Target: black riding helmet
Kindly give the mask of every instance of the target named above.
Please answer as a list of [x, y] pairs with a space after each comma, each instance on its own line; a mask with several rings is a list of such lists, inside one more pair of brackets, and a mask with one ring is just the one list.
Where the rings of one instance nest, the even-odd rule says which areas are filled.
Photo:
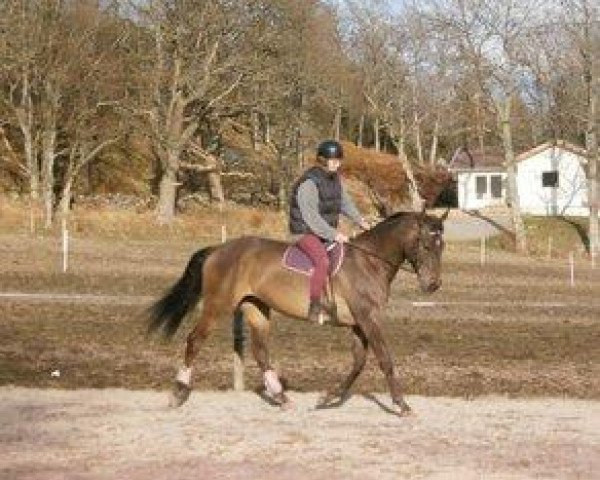
[[339, 142], [332, 140], [326, 140], [321, 143], [318, 147], [317, 152], [317, 156], [327, 159], [343, 159], [343, 150], [341, 145]]

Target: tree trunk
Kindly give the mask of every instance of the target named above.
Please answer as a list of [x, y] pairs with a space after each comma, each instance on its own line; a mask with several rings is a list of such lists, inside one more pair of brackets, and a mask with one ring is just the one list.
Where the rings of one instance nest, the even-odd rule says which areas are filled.
[[46, 229], [50, 228], [53, 220], [53, 215], [54, 193], [53, 189], [54, 185], [54, 165], [56, 153], [55, 151], [56, 141], [56, 131], [51, 119], [42, 134], [42, 192], [44, 207], [44, 226]]
[[271, 143], [271, 133], [270, 120], [268, 115], [265, 115], [264, 134], [264, 141], [267, 145]]
[[396, 146], [398, 152], [398, 156], [402, 156], [406, 158], [407, 157], [406, 152], [406, 128], [404, 116], [405, 115], [401, 114], [400, 121], [400, 132], [398, 142]]
[[334, 138], [336, 141], [340, 141], [341, 120], [342, 112], [342, 108], [343, 107], [339, 106], [336, 108], [336, 112], [334, 120]]
[[414, 211], [421, 211], [426, 201], [421, 197], [411, 163], [403, 152], [403, 148], [396, 139], [395, 133], [391, 127], [389, 131], [389, 136], [396, 149], [398, 150], [398, 158], [406, 174], [408, 181], [409, 196], [411, 201], [411, 206]]
[[415, 138], [415, 146], [419, 165], [423, 165], [424, 161], [421, 138], [420, 121], [417, 109], [418, 102], [417, 93], [417, 88], [416, 81], [413, 81], [411, 85], [413, 110], [413, 118]]
[[516, 165], [512, 139], [512, 134], [510, 122], [511, 106], [512, 96], [508, 95], [504, 101], [498, 104], [498, 111], [500, 120], [505, 160], [507, 168], [508, 195], [515, 232], [516, 244], [517, 251], [523, 254], [527, 254], [527, 245], [525, 228], [521, 214], [517, 184], [516, 173]]
[[[479, 150], [482, 157], [485, 157], [485, 138], [484, 140], [485, 132], [485, 121], [484, 117], [481, 113], [481, 99], [480, 95], [476, 95], [476, 125], [478, 141]], [[467, 145], [467, 142], [464, 144]]]
[[364, 113], [362, 113], [359, 120], [359, 126], [357, 144], [358, 147], [362, 147], [363, 145], [364, 129], [365, 117]]
[[44, 225], [46, 229], [50, 228], [53, 220], [54, 194], [54, 186], [55, 182], [54, 171], [54, 165], [56, 157], [57, 125], [57, 114], [60, 102], [60, 97], [56, 92], [51, 82], [47, 80], [44, 86], [43, 96], [41, 106], [42, 129], [41, 133], [42, 147], [42, 193], [44, 205]]
[[40, 175], [37, 154], [37, 149], [33, 138], [31, 129], [27, 127], [27, 130], [22, 131], [24, 139], [24, 146], [27, 168], [29, 175], [30, 195], [32, 200], [38, 201], [40, 196]]
[[596, 119], [598, 95], [594, 92], [591, 83], [593, 79], [589, 78], [588, 91], [588, 113], [586, 137], [586, 146], [588, 162], [588, 193], [589, 215], [589, 226], [588, 230], [589, 246], [590, 255], [593, 259], [595, 264], [596, 258], [600, 249], [600, 245], [599, 218], [598, 219], [599, 206], [598, 163], [600, 162], [599, 155], [598, 140], [596, 128]]
[[417, 154], [418, 163], [422, 166], [424, 162], [424, 158], [422, 144], [421, 139], [420, 120], [418, 119], [418, 115], [415, 110], [414, 118], [415, 140], [415, 146]]
[[437, 152], [438, 143], [439, 127], [439, 118], [436, 118], [434, 125], [432, 136], [432, 142], [431, 146], [429, 163], [433, 168], [436, 164]]
[[378, 116], [376, 116], [374, 121], [373, 130], [374, 134], [375, 150], [376, 152], [380, 152], [381, 149], [380, 144], [380, 121]]
[[296, 132], [295, 140], [295, 144], [297, 163], [299, 171], [302, 171], [304, 168], [304, 152], [302, 146], [302, 142], [300, 129], [297, 129]]
[[208, 177], [210, 193], [211, 199], [217, 201], [221, 204], [224, 200], [224, 194], [222, 186], [221, 177], [221, 170], [217, 159], [214, 155], [210, 155], [206, 157], [206, 167], [213, 167], [208, 172]]
[[67, 176], [64, 184], [62, 190], [60, 202], [58, 208], [59, 213], [60, 211], [60, 218], [67, 219], [69, 214], [72, 194], [73, 175], [69, 172]]
[[260, 131], [260, 124], [258, 111], [254, 108], [251, 115], [252, 123], [252, 134], [253, 150], [257, 152], [259, 151], [261, 146]]
[[40, 176], [36, 146], [34, 138], [33, 104], [31, 96], [30, 85], [28, 77], [25, 71], [22, 76], [21, 101], [19, 106], [15, 106], [15, 112], [23, 138], [23, 143], [26, 167], [29, 176], [30, 196], [32, 201], [37, 202], [40, 195]]
[[175, 209], [177, 185], [177, 174], [171, 163], [169, 163], [162, 175], [159, 186], [158, 217], [159, 222], [161, 225], [170, 224], [173, 220], [175, 216]]

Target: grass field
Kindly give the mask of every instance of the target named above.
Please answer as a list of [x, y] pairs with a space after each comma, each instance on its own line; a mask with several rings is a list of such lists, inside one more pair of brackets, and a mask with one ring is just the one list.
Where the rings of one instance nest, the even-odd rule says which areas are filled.
[[[74, 228], [67, 274], [62, 272], [60, 237], [55, 233], [30, 235], [22, 218], [0, 228], [0, 292], [43, 292], [93, 294], [101, 296], [91, 301], [48, 300], [0, 297], [0, 384], [43, 387], [74, 388], [87, 387], [168, 388], [181, 361], [185, 337], [194, 319], [189, 319], [171, 343], [145, 336], [144, 309], [179, 277], [190, 255], [205, 243], [218, 241], [220, 217], [197, 217], [167, 229], [147, 225], [142, 233], [134, 228], [139, 217], [123, 213], [112, 215], [96, 213], [78, 218], [80, 229]], [[514, 396], [562, 396], [600, 399], [600, 269], [578, 260], [574, 287], [569, 284], [569, 270], [565, 259], [521, 258], [505, 252], [490, 251], [487, 264], [481, 266], [478, 246], [458, 243], [448, 245], [444, 260], [442, 289], [429, 297], [418, 292], [415, 276], [401, 271], [395, 283], [384, 326], [388, 341], [408, 393], [472, 397], [492, 393]], [[349, 336], [345, 330], [318, 326], [275, 316], [271, 352], [275, 364], [294, 390], [306, 391], [323, 390], [342, 377], [350, 367]], [[232, 385], [231, 324], [220, 324], [202, 349], [196, 363], [195, 389], [229, 389]], [[280, 233], [281, 227], [274, 227], [278, 213], [238, 212], [227, 217], [230, 236], [243, 232]], [[383, 391], [387, 387], [371, 354], [367, 368], [354, 387], [356, 391]], [[247, 386], [252, 389], [261, 383], [253, 359], [247, 358]], [[50, 374], [57, 369], [61, 372], [59, 378]], [[430, 306], [414, 302], [438, 302]]]

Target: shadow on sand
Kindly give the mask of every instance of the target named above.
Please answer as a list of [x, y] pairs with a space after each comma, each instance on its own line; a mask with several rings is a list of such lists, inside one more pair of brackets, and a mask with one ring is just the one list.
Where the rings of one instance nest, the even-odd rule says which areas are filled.
[[507, 235], [512, 241], [516, 241], [515, 233], [503, 225], [496, 221], [490, 217], [483, 215], [477, 210], [462, 210], [462, 212], [472, 217], [476, 218], [485, 222], [492, 226], [504, 235]]
[[569, 218], [564, 216], [559, 216], [558, 219], [563, 222], [573, 227], [576, 231], [580, 238], [585, 250], [589, 254], [590, 252], [590, 242], [588, 233], [583, 226]]

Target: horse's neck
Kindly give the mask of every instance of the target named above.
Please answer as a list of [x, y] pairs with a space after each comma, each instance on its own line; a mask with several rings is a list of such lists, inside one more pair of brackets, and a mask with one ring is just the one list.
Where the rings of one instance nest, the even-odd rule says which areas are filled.
[[363, 233], [356, 238], [356, 242], [360, 245], [370, 250], [378, 256], [395, 265], [399, 268], [405, 257], [404, 248], [403, 236], [406, 226], [406, 220], [402, 218], [398, 218], [379, 225]]

